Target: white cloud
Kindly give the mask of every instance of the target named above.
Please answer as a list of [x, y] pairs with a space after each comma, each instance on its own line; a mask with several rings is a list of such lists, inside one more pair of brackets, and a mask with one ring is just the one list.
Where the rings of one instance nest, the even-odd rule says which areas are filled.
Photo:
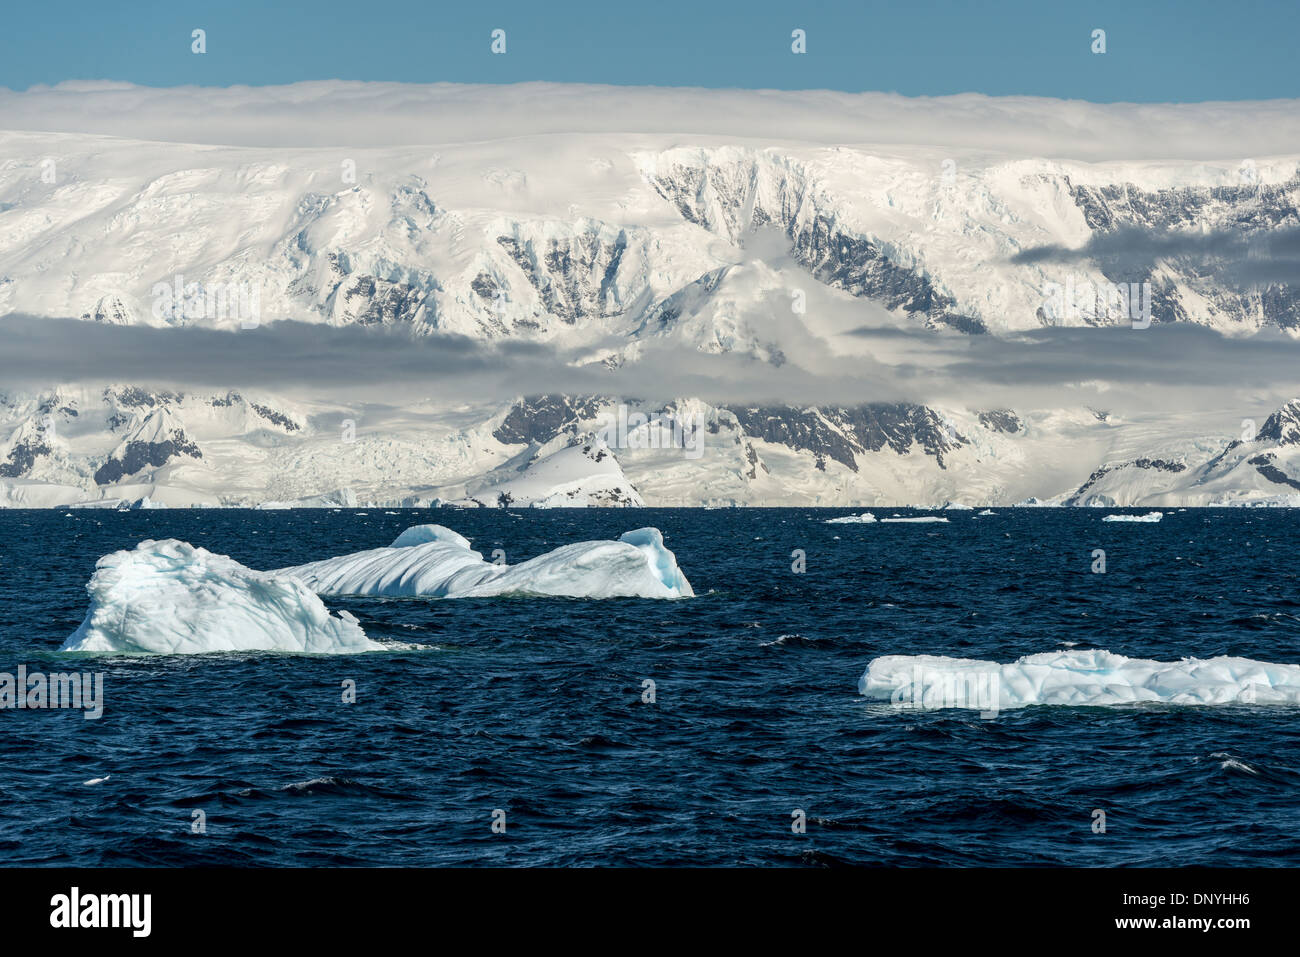
[[41, 388], [60, 381], [93, 384], [120, 382], [185, 389], [243, 388], [342, 401], [352, 398], [398, 402], [412, 398], [503, 400], [525, 393], [604, 394], [658, 398], [695, 395], [718, 403], [847, 405], [873, 401], [907, 401], [968, 407], [1052, 408], [1104, 401], [1107, 409], [1177, 410], [1239, 407], [1243, 394], [1273, 406], [1300, 394], [1300, 341], [1273, 330], [1234, 338], [1191, 324], [1158, 325], [1141, 331], [1126, 327], [1046, 329], [1009, 338], [946, 336], [925, 332], [863, 330], [864, 337], [892, 346], [883, 356], [823, 357], [814, 370], [790, 362], [777, 368], [744, 355], [703, 353], [671, 338], [644, 343], [637, 361], [615, 369], [587, 361], [591, 353], [511, 340], [492, 343], [445, 334], [413, 339], [403, 332], [283, 321], [241, 331], [114, 326], [77, 320], [10, 316], [0, 319], [0, 383]]
[[366, 147], [436, 144], [552, 133], [610, 133], [681, 134], [695, 137], [831, 144], [901, 144], [1080, 160], [1213, 159], [1293, 153], [1300, 138], [1300, 100], [1185, 104], [1097, 104], [1032, 97], [991, 97], [980, 94], [911, 98], [895, 94], [822, 91], [755, 91], [540, 83], [480, 85], [315, 81], [275, 87], [155, 88], [103, 81], [64, 83], [21, 91], [0, 90], [0, 129], [105, 134], [147, 140], [245, 146], [313, 146]]

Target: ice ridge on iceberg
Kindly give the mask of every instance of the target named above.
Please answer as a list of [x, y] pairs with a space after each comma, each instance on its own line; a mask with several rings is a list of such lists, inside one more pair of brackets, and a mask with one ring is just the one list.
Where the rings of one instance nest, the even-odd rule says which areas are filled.
[[488, 563], [462, 535], [437, 524], [409, 527], [391, 545], [278, 570], [277, 574], [291, 575], [319, 594], [383, 597], [480, 597], [513, 594], [587, 598], [636, 597], [660, 599], [690, 597], [695, 594], [657, 528], [642, 528], [624, 534], [616, 541], [592, 541], [569, 544], [516, 565]]
[[59, 650], [81, 652], [155, 654], [189, 654], [254, 650], [334, 654], [377, 650], [387, 647], [369, 639], [354, 618], [345, 611], [333, 617], [317, 595], [292, 577], [252, 570], [231, 559], [175, 539], [142, 541], [134, 550], [119, 550], [100, 559], [86, 588], [91, 601], [85, 619]]

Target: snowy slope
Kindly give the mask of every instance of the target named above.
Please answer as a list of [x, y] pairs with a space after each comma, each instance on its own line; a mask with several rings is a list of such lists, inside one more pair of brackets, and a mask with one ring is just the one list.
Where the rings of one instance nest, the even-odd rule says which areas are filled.
[[1300, 506], [1300, 400], [1293, 400], [1269, 415], [1258, 429], [1248, 420], [1242, 434], [1223, 437], [1219, 443], [1208, 442], [1148, 444], [1146, 454], [1133, 458], [1111, 459], [1097, 469], [1081, 487], [1064, 499], [1065, 504], [1112, 506], [1268, 504]]

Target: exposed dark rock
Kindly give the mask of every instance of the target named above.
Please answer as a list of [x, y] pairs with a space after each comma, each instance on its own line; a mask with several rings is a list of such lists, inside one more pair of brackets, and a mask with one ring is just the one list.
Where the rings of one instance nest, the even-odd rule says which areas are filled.
[[354, 322], [359, 325], [388, 325], [414, 321], [425, 299], [424, 292], [407, 283], [392, 283], [378, 280], [373, 276], [357, 275], [340, 285], [335, 295], [342, 295], [345, 309], [355, 317]]
[[828, 217], [818, 216], [802, 227], [791, 222], [787, 230], [793, 241], [793, 255], [821, 282], [859, 297], [867, 298], [932, 324], [942, 324], [970, 334], [980, 334], [988, 331], [982, 319], [964, 314], [956, 308], [955, 300], [937, 289], [927, 275], [893, 262], [872, 240], [842, 232]]
[[543, 395], [524, 399], [516, 403], [493, 434], [498, 441], [508, 445], [535, 443], [542, 444], [562, 433], [577, 435], [579, 421], [594, 419], [609, 400], [595, 396]]
[[179, 394], [167, 391], [153, 392], [137, 387], [125, 387], [117, 389], [110, 388], [105, 390], [105, 398], [120, 406], [130, 408], [152, 408], [170, 403], [179, 402], [182, 398]]
[[500, 287], [495, 279], [485, 272], [480, 272], [471, 282], [471, 288], [473, 292], [486, 302], [495, 302]]
[[120, 456], [110, 458], [95, 473], [94, 480], [97, 485], [113, 484], [126, 476], [135, 474], [145, 469], [162, 467], [174, 457], [185, 456], [201, 459], [203, 455], [196, 443], [189, 439], [181, 429], [175, 429], [168, 440], [157, 442], [134, 441], [127, 443]]
[[[1067, 177], [1065, 183], [1088, 226], [1099, 234], [1134, 228], [1158, 236], [1169, 233], [1215, 230], [1257, 238], [1271, 230], [1300, 227], [1300, 208], [1296, 203], [1298, 176], [1288, 182], [1273, 185], [1247, 184], [1212, 187], [1183, 187], [1146, 191], [1126, 182], [1099, 186], [1074, 186]], [[1178, 298], [1176, 284], [1194, 288], [1218, 317], [1246, 323], [1259, 316], [1284, 328], [1300, 327], [1300, 288], [1280, 282], [1257, 286], [1238, 281], [1233, 271], [1242, 265], [1235, 257], [1187, 254], [1160, 258], [1161, 278], [1154, 278], [1155, 259], [1127, 252], [1097, 259], [1097, 265], [1109, 280], [1116, 283], [1151, 282], [1151, 316], [1153, 323], [1209, 319], [1189, 314]]]
[[1291, 477], [1272, 463], [1275, 456], [1266, 454], [1249, 459], [1249, 464], [1254, 465], [1261, 476], [1272, 482], [1300, 490], [1300, 481]]
[[1093, 472], [1089, 477], [1070, 497], [1065, 504], [1070, 505], [1078, 505], [1083, 503], [1085, 495], [1101, 478], [1110, 473], [1128, 468], [1135, 468], [1145, 470], [1154, 470], [1172, 473], [1179, 473], [1187, 470], [1187, 465], [1182, 462], [1142, 457], [1128, 462], [1104, 465]]
[[53, 453], [53, 448], [40, 437], [17, 443], [11, 449], [6, 461], [0, 464], [0, 478], [18, 478], [28, 474], [35, 464], [38, 457], [47, 456]]
[[934, 456], [939, 466], [945, 468], [943, 455], [968, 443], [965, 438], [949, 428], [942, 418], [928, 407], [904, 403], [874, 403], [858, 406], [797, 409], [789, 406], [733, 407], [729, 408], [747, 435], [836, 461], [857, 472], [856, 454], [878, 451], [887, 446], [900, 455], [909, 454], [914, 445], [919, 445], [925, 453]]
[[650, 178], [650, 185], [676, 208], [686, 220], [740, 242], [745, 231], [772, 226], [780, 229], [792, 242], [791, 255], [819, 281], [856, 296], [868, 298], [933, 325], [944, 325], [972, 334], [988, 332], [982, 319], [959, 311], [953, 298], [940, 291], [930, 277], [910, 265], [895, 260], [870, 238], [847, 231], [825, 214], [805, 215], [811, 198], [801, 174], [792, 170], [776, 185], [774, 206], [765, 205], [757, 191], [758, 170], [753, 160], [700, 167], [679, 164]]
[[978, 420], [983, 427], [991, 431], [1005, 433], [1018, 433], [1024, 430], [1023, 423], [1014, 411], [1005, 409], [979, 411]]
[[1292, 400], [1270, 415], [1256, 435], [1257, 440], [1273, 442], [1278, 445], [1300, 445], [1300, 400]]
[[620, 315], [628, 306], [619, 300], [615, 282], [628, 242], [626, 231], [619, 230], [611, 242], [598, 228], [577, 232], [569, 239], [551, 238], [538, 242], [515, 236], [499, 236], [496, 241], [510, 256], [537, 292], [547, 313], [571, 324], [582, 318]]
[[299, 424], [284, 414], [272, 408], [250, 401], [249, 406], [262, 417], [286, 430], [291, 432], [301, 430]]

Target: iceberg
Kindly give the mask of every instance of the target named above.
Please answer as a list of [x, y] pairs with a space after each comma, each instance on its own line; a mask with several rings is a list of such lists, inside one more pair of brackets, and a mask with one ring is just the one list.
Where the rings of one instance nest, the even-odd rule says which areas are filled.
[[894, 516], [880, 520], [884, 523], [949, 523], [948, 517], [934, 516], [918, 516], [912, 517]]
[[860, 515], [852, 515], [824, 520], [826, 524], [847, 524], [860, 523], [864, 524], [877, 522], [876, 517], [871, 513], [867, 512]]
[[470, 540], [452, 530], [440, 525], [432, 524], [426, 524], [411, 527], [402, 532], [392, 544], [391, 548], [400, 548], [424, 544], [432, 542], [442, 542], [454, 545], [467, 550], [472, 548]]
[[175, 539], [142, 541], [134, 550], [120, 550], [100, 559], [86, 588], [91, 600], [85, 619], [59, 650], [70, 652], [150, 654], [191, 654], [238, 651], [270, 651], [336, 654], [377, 650], [387, 647], [368, 638], [354, 617], [343, 611], [335, 618], [316, 595], [294, 578], [252, 570], [231, 559]]
[[1192, 705], [1261, 704], [1300, 705], [1300, 665], [1267, 663], [1239, 657], [1191, 658], [1170, 662], [1130, 658], [1102, 650], [1072, 650], [1029, 655], [1009, 664], [929, 655], [892, 655], [873, 659], [857, 685], [860, 693], [868, 698], [886, 700], [906, 709], [969, 708], [986, 712], [1036, 705], [1103, 706], [1147, 704]]
[[1158, 522], [1163, 518], [1163, 513], [1158, 511], [1154, 511], [1141, 515], [1135, 515], [1122, 513], [1107, 515], [1103, 517], [1102, 522], [1136, 522], [1149, 523]]
[[507, 595], [533, 595], [584, 598], [633, 597], [668, 599], [695, 595], [658, 529], [644, 528], [625, 533], [616, 541], [589, 541], [567, 545], [513, 566], [486, 562], [463, 536], [438, 524], [407, 528], [392, 545], [278, 570], [277, 574], [293, 577], [319, 594], [341, 596], [462, 598]]

